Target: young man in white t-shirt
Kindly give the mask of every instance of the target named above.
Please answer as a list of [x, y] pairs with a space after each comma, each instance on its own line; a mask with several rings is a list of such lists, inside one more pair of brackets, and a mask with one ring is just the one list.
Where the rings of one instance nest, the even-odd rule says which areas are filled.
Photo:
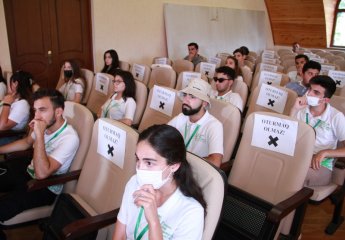
[[288, 72], [288, 75], [290, 79], [290, 82], [301, 82], [303, 78], [303, 68], [304, 64], [306, 64], [309, 60], [308, 56], [307, 56], [303, 54], [300, 54], [295, 57], [295, 63], [296, 71], [292, 71]]
[[29, 124], [31, 131], [26, 137], [9, 144], [0, 147], [0, 154], [18, 151], [22, 151], [34, 147], [32, 160], [28, 159], [21, 159], [8, 161], [0, 164], [0, 192], [6, 192], [6, 195], [0, 199], [0, 221], [5, 221], [25, 210], [41, 206], [52, 204], [63, 189], [61, 185], [55, 185], [51, 187], [36, 190], [29, 192], [26, 189], [27, 182], [33, 178], [38, 179], [44, 179], [55, 174], [61, 174], [67, 172], [79, 146], [79, 138], [75, 130], [67, 122], [63, 117], [64, 105], [64, 96], [57, 90], [39, 89], [33, 96], [34, 103], [33, 106], [35, 113], [34, 118]]
[[345, 119], [344, 114], [331, 106], [329, 102], [336, 89], [336, 84], [331, 77], [320, 75], [310, 79], [310, 88], [305, 96], [297, 98], [295, 103], [290, 113], [291, 116], [303, 121], [313, 127], [316, 133], [316, 140], [314, 146], [314, 153], [305, 183], [306, 186], [321, 186], [329, 184], [331, 180], [334, 162], [334, 158], [345, 156], [345, 147], [337, 147], [337, 143], [340, 142], [345, 146]]
[[182, 113], [171, 120], [168, 124], [179, 130], [185, 141], [186, 150], [204, 158], [214, 164], [215, 166], [220, 167], [223, 156], [223, 128], [222, 123], [209, 113], [207, 109], [210, 105], [210, 95], [211, 87], [207, 82], [202, 79], [192, 79], [187, 87], [179, 92], [179, 96], [183, 103], [182, 106]]
[[215, 83], [216, 90], [215, 94], [211, 97], [233, 104], [235, 106], [242, 112], [243, 108], [243, 101], [240, 95], [237, 93], [232, 92], [232, 87], [236, 77], [235, 70], [227, 66], [223, 66], [216, 69], [216, 75], [213, 79]]

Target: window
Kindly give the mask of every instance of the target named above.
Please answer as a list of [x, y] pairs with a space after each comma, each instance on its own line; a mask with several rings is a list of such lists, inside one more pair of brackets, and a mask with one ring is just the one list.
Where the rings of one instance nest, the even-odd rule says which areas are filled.
[[332, 38], [332, 46], [335, 47], [345, 47], [345, 0], [339, 0], [337, 6], [335, 10], [335, 17], [333, 29]]

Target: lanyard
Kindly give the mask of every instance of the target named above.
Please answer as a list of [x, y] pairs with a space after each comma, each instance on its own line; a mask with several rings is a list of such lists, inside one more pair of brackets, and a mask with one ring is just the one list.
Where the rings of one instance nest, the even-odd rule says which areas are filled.
[[[318, 120], [314, 126], [313, 127], [314, 129], [319, 126], [320, 122], [321, 124], [321, 119], [318, 119]], [[306, 122], [309, 126], [309, 115], [310, 114], [306, 113]]]
[[187, 149], [192, 139], [195, 135], [199, 129], [200, 127], [200, 125], [197, 125], [197, 126], [190, 137], [186, 143], [187, 128], [187, 124], [186, 122], [184, 136], [185, 141], [185, 145], [186, 149]]
[[139, 234], [139, 236], [137, 236], [138, 231], [141, 220], [143, 214], [144, 208], [142, 207], [141, 206], [138, 217], [137, 218], [134, 234], [134, 236], [135, 240], [140, 240], [143, 236], [148, 230], [149, 226], [148, 225], [148, 223]]
[[63, 126], [59, 131], [55, 133], [53, 137], [51, 138], [45, 143], [45, 146], [46, 148], [51, 141], [59, 136], [67, 126], [67, 122], [66, 120]]
[[112, 102], [116, 100], [112, 100], [111, 98], [111, 100], [103, 112], [103, 117], [107, 117], [107, 115], [110, 109], [118, 105], [118, 104], [116, 101], [115, 103], [111, 105]]

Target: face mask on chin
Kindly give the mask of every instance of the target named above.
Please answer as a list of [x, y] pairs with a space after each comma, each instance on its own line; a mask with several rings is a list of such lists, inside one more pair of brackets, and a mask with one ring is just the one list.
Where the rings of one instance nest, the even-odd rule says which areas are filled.
[[170, 171], [169, 175], [163, 181], [163, 172], [169, 167], [168, 165], [165, 169], [161, 170], [149, 171], [151, 170], [141, 170], [137, 168], [136, 171], [136, 177], [138, 185], [141, 186], [147, 184], [151, 184], [155, 190], [160, 188], [170, 180], [171, 180], [171, 176], [172, 172]]
[[306, 95], [308, 96], [306, 96], [307, 100], [307, 104], [310, 106], [316, 106], [320, 105], [319, 101], [321, 100], [317, 97], [311, 96]]

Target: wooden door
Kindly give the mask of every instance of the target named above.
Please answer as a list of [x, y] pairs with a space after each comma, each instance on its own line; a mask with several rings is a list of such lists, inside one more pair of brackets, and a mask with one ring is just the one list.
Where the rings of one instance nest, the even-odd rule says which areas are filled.
[[11, 61], [13, 71], [22, 70], [32, 73], [36, 82], [42, 87], [56, 88], [55, 87], [59, 78], [61, 66], [66, 59], [76, 59], [83, 68], [93, 69], [92, 53], [90, 0], [4, 0], [4, 5], [7, 29], [10, 49]]

